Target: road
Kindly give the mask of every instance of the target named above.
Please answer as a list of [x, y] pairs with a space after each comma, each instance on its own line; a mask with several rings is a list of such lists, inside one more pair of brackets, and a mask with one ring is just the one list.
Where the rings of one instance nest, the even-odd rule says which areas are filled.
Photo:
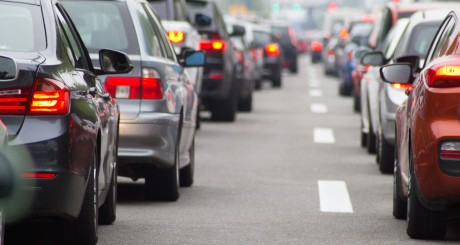
[[337, 79], [323, 76], [321, 65], [310, 65], [307, 58], [303, 56], [300, 61], [301, 67], [298, 75], [285, 74], [282, 89], [273, 89], [268, 85], [255, 94], [254, 111], [246, 114], [239, 114], [236, 123], [218, 123], [205, 121], [196, 138], [196, 167], [195, 184], [190, 188], [181, 188], [181, 198], [176, 202], [149, 202], [144, 200], [142, 181], [134, 182], [120, 177], [118, 213], [116, 222], [112, 225], [99, 227], [99, 244], [273, 244], [457, 244], [460, 240], [460, 224], [450, 224], [446, 240], [423, 242], [409, 239], [405, 231], [406, 222], [392, 218], [392, 175], [381, 175], [375, 162], [375, 156], [369, 155], [359, 145], [359, 115], [352, 112], [352, 98], [337, 96]]

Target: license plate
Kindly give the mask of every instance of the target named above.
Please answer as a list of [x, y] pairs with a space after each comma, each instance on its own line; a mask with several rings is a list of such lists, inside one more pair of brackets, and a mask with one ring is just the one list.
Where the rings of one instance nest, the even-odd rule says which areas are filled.
[[130, 87], [128, 86], [117, 86], [116, 91], [116, 98], [129, 98], [130, 91]]

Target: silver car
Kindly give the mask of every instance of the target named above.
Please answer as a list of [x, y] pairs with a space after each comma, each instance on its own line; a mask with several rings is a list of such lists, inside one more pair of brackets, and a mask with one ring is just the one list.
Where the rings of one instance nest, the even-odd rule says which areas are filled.
[[[206, 60], [203, 52], [188, 51], [178, 58], [150, 4], [143, 0], [101, 1], [72, 0], [64, 3], [92, 56], [95, 57], [94, 51], [101, 47], [123, 51], [127, 53], [133, 64], [134, 68], [131, 73], [121, 76], [103, 76], [105, 89], [115, 98], [120, 106], [120, 134], [118, 152], [119, 176], [125, 176], [134, 179], [145, 178], [146, 199], [174, 201], [179, 198], [179, 186], [189, 186], [193, 185], [194, 163], [194, 143], [197, 108], [197, 95], [190, 78], [183, 67], [202, 66]], [[93, 64], [100, 64], [95, 59]]]

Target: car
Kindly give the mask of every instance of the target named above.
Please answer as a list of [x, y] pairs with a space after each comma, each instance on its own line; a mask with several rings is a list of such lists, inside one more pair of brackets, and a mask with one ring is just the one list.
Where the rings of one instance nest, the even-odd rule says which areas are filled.
[[430, 46], [425, 62], [421, 69], [413, 69], [419, 64], [416, 58], [412, 62], [386, 65], [380, 68], [380, 73], [383, 80], [392, 84], [396, 83], [411, 84], [410, 88], [406, 90], [408, 97], [396, 112], [396, 143], [393, 197], [393, 216], [398, 219], [403, 219], [407, 217], [407, 234], [411, 237], [417, 239], [439, 239], [445, 236], [446, 230], [446, 221], [452, 218], [459, 211], [460, 195], [460, 172], [458, 167], [460, 150], [458, 115], [459, 109], [458, 99], [459, 92], [460, 61], [458, 39], [459, 32], [458, 25], [459, 11], [453, 11], [445, 18], [434, 39]]
[[[353, 96], [353, 111], [359, 113], [361, 112], [361, 100], [360, 96], [361, 86], [361, 79], [362, 81], [364, 75], [368, 70], [370, 66], [368, 65], [364, 65], [361, 61], [361, 57], [368, 52], [372, 51], [371, 47], [366, 46], [362, 46], [354, 50], [352, 56], [354, 60], [355, 66], [353, 70], [352, 68], [351, 75], [351, 76], [353, 84], [352, 88], [353, 88], [352, 94]], [[361, 140], [362, 147], [365, 147], [365, 140]]]
[[[416, 3], [388, 3], [377, 16], [378, 16], [373, 29], [370, 35], [368, 43], [370, 47], [376, 51], [382, 51], [385, 49], [384, 45], [390, 44], [384, 40], [391, 40], [388, 36], [389, 32], [398, 20], [403, 18], [407, 18], [417, 11], [426, 10], [445, 8], [449, 8], [452, 3], [429, 3], [420, 2]], [[361, 145], [367, 148], [367, 151], [372, 154], [376, 153], [377, 118], [374, 113], [369, 116], [369, 113], [376, 112], [376, 103], [372, 103], [378, 99], [376, 98], [368, 98], [367, 94], [375, 95], [377, 93], [368, 93], [367, 90], [376, 90], [378, 86], [374, 86], [377, 85], [368, 81], [376, 80], [370, 76], [378, 74], [378, 70], [381, 66], [369, 66], [366, 73], [360, 83], [360, 90], [361, 124], [360, 137], [362, 140]], [[373, 107], [369, 109], [368, 105], [372, 105]], [[371, 87], [368, 85], [374, 85]]]
[[[149, 0], [149, 2], [156, 11], [161, 20], [162, 25], [167, 32], [168, 37], [175, 50], [177, 55], [179, 55], [188, 49], [198, 50], [200, 48], [201, 36], [193, 25], [189, 17], [185, 0]], [[186, 70], [190, 77], [191, 81], [194, 85], [195, 90], [198, 95], [198, 108], [201, 108], [201, 103], [199, 99], [201, 95], [202, 82], [203, 76], [203, 67], [187, 67]], [[201, 125], [200, 113], [197, 113], [196, 126], [198, 130]]]
[[216, 3], [211, 0], [186, 0], [188, 13], [193, 25], [197, 28], [203, 39], [200, 44], [200, 50], [206, 52], [207, 58], [203, 73], [203, 83], [201, 96], [201, 100], [203, 107], [211, 112], [211, 120], [215, 121], [232, 122], [236, 120], [240, 87], [240, 79], [236, 78], [238, 63], [238, 58], [233, 43], [230, 39], [231, 36], [241, 36], [245, 33], [228, 33], [221, 11]]
[[282, 50], [283, 67], [288, 68], [290, 72], [295, 74], [298, 73], [298, 61], [297, 40], [295, 35], [294, 30], [291, 26], [286, 23], [278, 22], [273, 22], [269, 25], [271, 25], [271, 30], [277, 40], [277, 42], [280, 46]]
[[117, 101], [120, 106], [120, 134], [118, 148], [118, 175], [134, 179], [145, 178], [145, 195], [147, 200], [155, 200], [176, 201], [180, 195], [179, 186], [190, 187], [194, 180], [194, 158], [195, 150], [194, 143], [196, 127], [197, 97], [194, 87], [183, 66], [188, 67], [204, 65], [204, 53], [200, 51], [188, 51], [177, 58], [172, 46], [151, 5], [144, 0], [103, 1], [69, 0], [63, 3], [74, 20], [91, 55], [101, 47], [116, 48], [127, 53], [133, 62], [133, 70], [128, 74], [113, 76], [102, 76], [104, 87]]
[[[375, 74], [370, 74], [369, 88], [377, 88], [368, 90], [369, 105], [370, 109], [369, 118], [376, 117], [376, 124], [372, 124], [377, 128], [376, 133], [376, 157], [381, 173], [393, 173], [394, 163], [395, 116], [397, 107], [402, 104], [406, 98], [405, 91], [409, 85], [397, 84], [386, 84], [381, 79], [379, 73]], [[431, 10], [429, 11], [420, 11], [413, 14], [410, 19], [404, 30], [401, 30], [401, 36], [393, 36], [386, 53], [378, 52], [370, 52], [363, 57], [363, 63], [369, 64], [366, 60], [372, 59], [378, 61], [369, 65], [377, 66], [390, 63], [407, 62], [407, 57], [415, 58], [423, 62], [429, 47], [444, 17], [448, 14], [448, 10]], [[368, 72], [377, 72], [374, 69]], [[394, 41], [396, 46], [392, 47]], [[374, 111], [373, 112], [373, 108], [378, 108]]]
[[[2, 31], [0, 38], [0, 56], [9, 60], [7, 65], [11, 70], [0, 77], [0, 118], [8, 129], [8, 148], [10, 152], [25, 148], [30, 157], [33, 165], [21, 173], [22, 178], [35, 182], [26, 188], [34, 196], [30, 211], [25, 218], [52, 220], [57, 219], [63, 220], [63, 225], [67, 227], [63, 243], [95, 244], [98, 238], [97, 223], [110, 224], [116, 219], [116, 193], [117, 149], [119, 121], [119, 108], [115, 101], [100, 83], [99, 75], [125, 73], [131, 71], [133, 67], [126, 54], [108, 49], [100, 49], [96, 51], [96, 57], [105, 63], [98, 69], [93, 68], [91, 58], [72, 21], [60, 2], [55, 0], [49, 1], [22, 0], [18, 1], [0, 1], [0, 27]], [[15, 202], [16, 208], [21, 208], [27, 201]]]

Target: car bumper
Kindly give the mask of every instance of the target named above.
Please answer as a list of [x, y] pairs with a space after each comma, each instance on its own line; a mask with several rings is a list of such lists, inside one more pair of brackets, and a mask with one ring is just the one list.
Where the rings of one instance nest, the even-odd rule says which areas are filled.
[[174, 163], [175, 151], [180, 119], [180, 114], [158, 113], [141, 113], [136, 120], [120, 120], [120, 127], [119, 144], [118, 151], [119, 173], [123, 173], [125, 168], [136, 168], [135, 165], [144, 165], [153, 166], [159, 168], [165, 168], [172, 167]]

